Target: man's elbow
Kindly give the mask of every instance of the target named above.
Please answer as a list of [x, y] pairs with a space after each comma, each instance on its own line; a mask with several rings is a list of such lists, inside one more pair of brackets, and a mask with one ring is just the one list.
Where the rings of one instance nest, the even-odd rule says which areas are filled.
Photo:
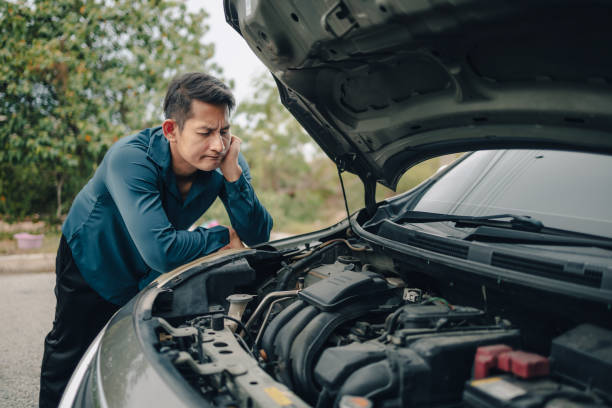
[[162, 273], [169, 272], [177, 266], [175, 262], [171, 259], [167, 255], [164, 250], [154, 251], [152, 250], [143, 256], [144, 261], [150, 268], [154, 270]]
[[163, 273], [171, 271], [185, 262], [183, 259], [179, 260], [175, 254], [173, 248], [176, 243], [176, 234], [167, 234], [170, 236], [159, 237], [155, 244], [148, 247], [141, 253], [145, 262], [151, 269]]
[[269, 215], [259, 228], [251, 230], [250, 233], [245, 235], [245, 237], [241, 237], [247, 245], [252, 246], [267, 242], [270, 240], [270, 233], [273, 226], [273, 220]]

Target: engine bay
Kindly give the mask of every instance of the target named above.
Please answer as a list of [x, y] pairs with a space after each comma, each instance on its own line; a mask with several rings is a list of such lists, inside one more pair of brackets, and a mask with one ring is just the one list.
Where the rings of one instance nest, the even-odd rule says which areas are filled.
[[477, 407], [517, 406], [612, 406], [612, 379], [606, 374], [612, 370], [612, 334], [602, 307], [580, 303], [557, 304], [545, 295], [493, 282], [475, 281], [432, 265], [421, 264], [372, 247], [350, 238], [337, 238], [298, 249], [281, 251], [258, 250], [206, 270], [195, 269], [172, 281], [156, 297], [151, 314], [158, 321], [156, 351], [169, 361], [191, 387], [216, 406], [266, 407], [279, 406], [354, 407], [456, 406]]

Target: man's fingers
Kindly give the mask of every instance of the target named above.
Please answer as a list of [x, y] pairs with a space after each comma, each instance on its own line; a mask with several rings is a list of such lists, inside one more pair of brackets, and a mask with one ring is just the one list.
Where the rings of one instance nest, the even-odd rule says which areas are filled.
[[232, 135], [230, 143], [230, 150], [232, 149], [239, 152], [242, 141], [241, 139], [234, 135]]
[[230, 241], [228, 245], [232, 248], [244, 248], [244, 246], [240, 238], [237, 233], [233, 228], [229, 227], [229, 241]]

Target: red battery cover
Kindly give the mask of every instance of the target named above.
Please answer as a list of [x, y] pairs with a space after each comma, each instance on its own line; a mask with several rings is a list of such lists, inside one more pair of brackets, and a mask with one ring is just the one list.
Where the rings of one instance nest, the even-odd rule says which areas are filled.
[[473, 379], [482, 379], [488, 377], [491, 370], [496, 368], [502, 371], [511, 373], [524, 379], [546, 376], [550, 374], [550, 366], [549, 359], [534, 353], [530, 353], [522, 351], [515, 351], [509, 346], [503, 344], [484, 346], [477, 348], [474, 363]]
[[486, 378], [489, 374], [490, 370], [498, 366], [498, 356], [503, 353], [512, 351], [512, 348], [503, 344], [499, 344], [495, 345], [478, 347], [476, 353], [474, 363], [474, 368], [473, 379], [481, 379]]
[[545, 376], [549, 375], [550, 371], [550, 366], [549, 359], [538, 354], [521, 351], [508, 351], [500, 354], [497, 358], [497, 368], [506, 372], [510, 372], [519, 377], [526, 379]]

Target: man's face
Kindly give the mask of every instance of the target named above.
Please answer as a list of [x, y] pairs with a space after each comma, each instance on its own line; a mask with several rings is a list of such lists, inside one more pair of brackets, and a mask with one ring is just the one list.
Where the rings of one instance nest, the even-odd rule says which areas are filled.
[[175, 149], [179, 157], [172, 158], [184, 161], [181, 167], [195, 171], [195, 169], [210, 171], [218, 168], [230, 144], [229, 120], [228, 109], [223, 105], [215, 105], [195, 100], [191, 102], [191, 116], [185, 121], [182, 131], [176, 128]]

